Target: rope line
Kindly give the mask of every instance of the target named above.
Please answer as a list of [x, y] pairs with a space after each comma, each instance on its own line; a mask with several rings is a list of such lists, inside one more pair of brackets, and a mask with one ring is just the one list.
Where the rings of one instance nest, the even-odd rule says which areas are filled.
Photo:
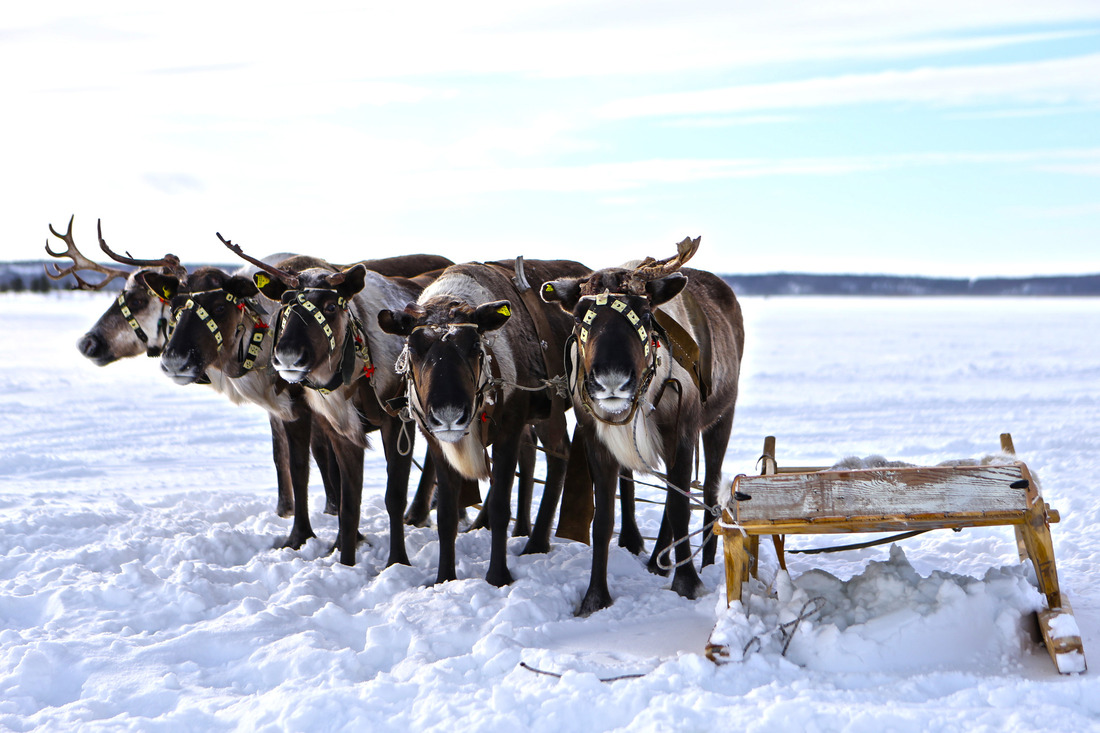
[[[562, 674], [541, 670], [533, 667], [522, 661], [519, 666], [536, 674], [552, 677], [558, 679], [562, 678]], [[627, 674], [608, 678], [598, 678], [600, 682], [607, 683], [628, 679], [644, 678], [647, 674]]]

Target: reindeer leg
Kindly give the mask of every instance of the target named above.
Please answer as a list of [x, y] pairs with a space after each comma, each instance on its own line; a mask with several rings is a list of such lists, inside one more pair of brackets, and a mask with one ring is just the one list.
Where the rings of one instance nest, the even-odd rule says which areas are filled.
[[658, 562], [658, 558], [664, 555], [667, 555], [666, 550], [669, 546], [671, 541], [671, 529], [669, 523], [668, 514], [667, 497], [666, 500], [666, 505], [662, 512], [662, 518], [660, 527], [653, 551], [647, 564], [647, 568], [651, 573], [662, 576], [666, 576], [670, 573], [666, 567], [662, 567]]
[[494, 442], [491, 478], [492, 484], [486, 503], [491, 534], [491, 551], [489, 567], [486, 578], [489, 583], [497, 587], [512, 584], [513, 578], [507, 566], [507, 550], [508, 528], [511, 510], [511, 492], [520, 450], [520, 442], [526, 431], [522, 429], [518, 430], [509, 430], [506, 426], [502, 426], [501, 434]]
[[317, 465], [325, 489], [326, 501], [324, 514], [337, 516], [340, 504], [340, 471], [336, 456], [330, 441], [318, 424], [314, 421], [310, 443], [311, 452]]
[[409, 505], [404, 517], [404, 522], [410, 526], [425, 527], [430, 525], [430, 510], [435, 493], [436, 473], [435, 464], [431, 451], [426, 450], [423, 467], [417, 489], [412, 500]]
[[644, 540], [638, 527], [636, 519], [635, 488], [632, 471], [624, 469], [619, 479], [619, 489], [621, 510], [620, 529], [618, 545], [635, 555], [641, 555], [645, 548]]
[[[685, 598], [696, 599], [705, 593], [705, 588], [692, 562], [690, 543], [686, 540], [690, 521], [690, 504], [687, 497], [679, 492], [668, 488], [666, 500], [666, 512], [675, 548], [676, 567], [673, 574], [672, 589]], [[681, 440], [677, 446], [675, 460], [669, 470], [669, 477], [673, 485], [687, 491], [690, 487], [690, 483], [694, 452], [694, 441]]]
[[340, 471], [341, 499], [339, 513], [339, 527], [336, 546], [339, 550], [339, 560], [342, 564], [351, 566], [355, 564], [356, 549], [361, 536], [359, 532], [363, 478], [363, 449], [347, 440], [333, 436], [333, 445]]
[[[530, 513], [534, 486], [534, 471], [536, 460], [536, 434], [534, 428], [528, 427], [525, 431], [519, 450], [519, 459], [517, 497], [517, 512], [512, 533], [512, 537], [522, 537], [531, 535]], [[544, 487], [543, 498], [543, 503], [547, 494]], [[549, 488], [549, 475], [546, 482]], [[540, 503], [540, 517], [542, 512]]]
[[414, 438], [410, 435], [409, 451], [403, 455], [397, 450], [403, 424], [399, 419], [387, 416], [383, 418], [381, 428], [384, 451], [387, 463], [387, 484], [385, 498], [390, 527], [390, 549], [386, 567], [396, 564], [410, 565], [405, 545], [403, 516], [405, 509], [409, 477], [412, 461], [412, 450]]
[[293, 482], [290, 475], [289, 452], [287, 437], [283, 422], [280, 418], [269, 414], [269, 421], [272, 437], [273, 461], [275, 465], [277, 476], [277, 515], [281, 517], [288, 517], [294, 514]]
[[439, 542], [439, 557], [436, 584], [457, 579], [456, 571], [455, 544], [458, 530], [459, 510], [459, 491], [461, 484], [461, 478], [447, 462], [436, 442], [430, 439], [433, 459], [436, 465], [437, 481], [437, 523]]
[[[286, 441], [288, 465], [287, 467], [293, 491], [294, 519], [291, 532], [279, 547], [298, 549], [310, 538], [315, 536], [310, 524], [308, 498], [308, 484], [310, 468], [309, 460], [312, 428], [312, 418], [308, 414], [288, 422], [280, 422], [281, 430]], [[272, 418], [272, 427], [274, 432], [276, 419]]]
[[595, 498], [592, 528], [592, 565], [589, 586], [576, 614], [583, 617], [610, 606], [613, 602], [607, 583], [607, 570], [610, 542], [613, 531], [615, 507], [615, 486], [619, 466], [602, 445], [597, 445], [591, 441], [587, 444], [591, 473], [593, 477]]
[[[563, 433], [557, 446], [546, 442], [546, 433], [539, 430], [538, 436], [548, 448], [546, 461], [547, 470], [543, 493], [533, 530], [521, 554], [538, 554], [550, 552], [551, 527], [562, 493], [566, 475], [567, 459], [558, 456], [568, 456], [570, 448], [568, 437]], [[520, 473], [520, 516], [525, 515], [522, 505], [524, 492], [523, 477], [524, 469], [521, 464]], [[530, 445], [530, 459], [533, 465], [535, 456], [535, 449], [533, 441]], [[530, 506], [530, 494], [527, 496], [527, 511]], [[521, 460], [525, 460], [526, 454], [521, 452]], [[520, 449], [525, 450], [527, 446], [526, 442]]]
[[[724, 415], [718, 421], [703, 433], [702, 438], [705, 466], [704, 489], [704, 502], [710, 510], [716, 506], [723, 461], [733, 424], [733, 409]], [[702, 559], [702, 568], [715, 562], [717, 543], [717, 536], [712, 532], [704, 532]], [[704, 519], [704, 524], [712, 521], [709, 513]]]

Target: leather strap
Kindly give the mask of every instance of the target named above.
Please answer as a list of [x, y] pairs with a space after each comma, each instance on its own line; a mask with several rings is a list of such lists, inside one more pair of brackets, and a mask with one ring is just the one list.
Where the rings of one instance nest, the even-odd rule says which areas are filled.
[[653, 310], [654, 320], [664, 333], [672, 358], [688, 372], [700, 393], [702, 403], [706, 401], [711, 391], [711, 355], [709, 326], [695, 298], [685, 291], [680, 296], [683, 300], [691, 324], [700, 335], [702, 346], [670, 315], [659, 308]]

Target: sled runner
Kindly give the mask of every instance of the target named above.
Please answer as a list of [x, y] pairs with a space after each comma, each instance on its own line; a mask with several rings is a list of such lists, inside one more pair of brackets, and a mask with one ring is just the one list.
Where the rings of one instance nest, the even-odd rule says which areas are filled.
[[[772, 535], [781, 568], [785, 569], [784, 536], [790, 534], [893, 532], [915, 533], [932, 529], [1013, 525], [1020, 559], [1032, 561], [1047, 607], [1037, 613], [1042, 637], [1060, 674], [1083, 673], [1086, 667], [1081, 638], [1069, 604], [1060, 591], [1049, 526], [1060, 518], [1043, 500], [1026, 464], [1016, 459], [1010, 434], [1001, 434], [1001, 450], [1008, 455], [1005, 462], [962, 466], [960, 462], [930, 467], [893, 465], [845, 470], [777, 466], [774, 436], [765, 439], [760, 476], [738, 475], [723, 506], [723, 518], [714, 529], [723, 538], [728, 604], [742, 599], [742, 583], [756, 575], [759, 535]], [[707, 654], [713, 659], [724, 656], [727, 649], [709, 644]]]

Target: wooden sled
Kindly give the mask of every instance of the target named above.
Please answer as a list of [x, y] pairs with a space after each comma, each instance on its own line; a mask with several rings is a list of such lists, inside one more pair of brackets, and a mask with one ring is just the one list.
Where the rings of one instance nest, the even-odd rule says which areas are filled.
[[[1020, 559], [1032, 561], [1047, 607], [1037, 613], [1043, 640], [1060, 674], [1082, 673], [1087, 669], [1081, 639], [1069, 604], [1060, 591], [1049, 527], [1060, 516], [1043, 501], [1026, 465], [1018, 460], [1005, 464], [827, 470], [802, 467], [778, 467], [775, 458], [775, 437], [765, 438], [761, 476], [740, 475], [734, 480], [731, 496], [714, 531], [723, 537], [728, 604], [742, 599], [742, 583], [756, 576], [759, 535], [772, 535], [781, 568], [785, 569], [784, 534], [875, 532], [901, 532], [931, 529], [1013, 525]], [[707, 654], [714, 661], [729, 654], [722, 645], [708, 645]], [[1002, 452], [1015, 455], [1010, 434], [1001, 434]]]

